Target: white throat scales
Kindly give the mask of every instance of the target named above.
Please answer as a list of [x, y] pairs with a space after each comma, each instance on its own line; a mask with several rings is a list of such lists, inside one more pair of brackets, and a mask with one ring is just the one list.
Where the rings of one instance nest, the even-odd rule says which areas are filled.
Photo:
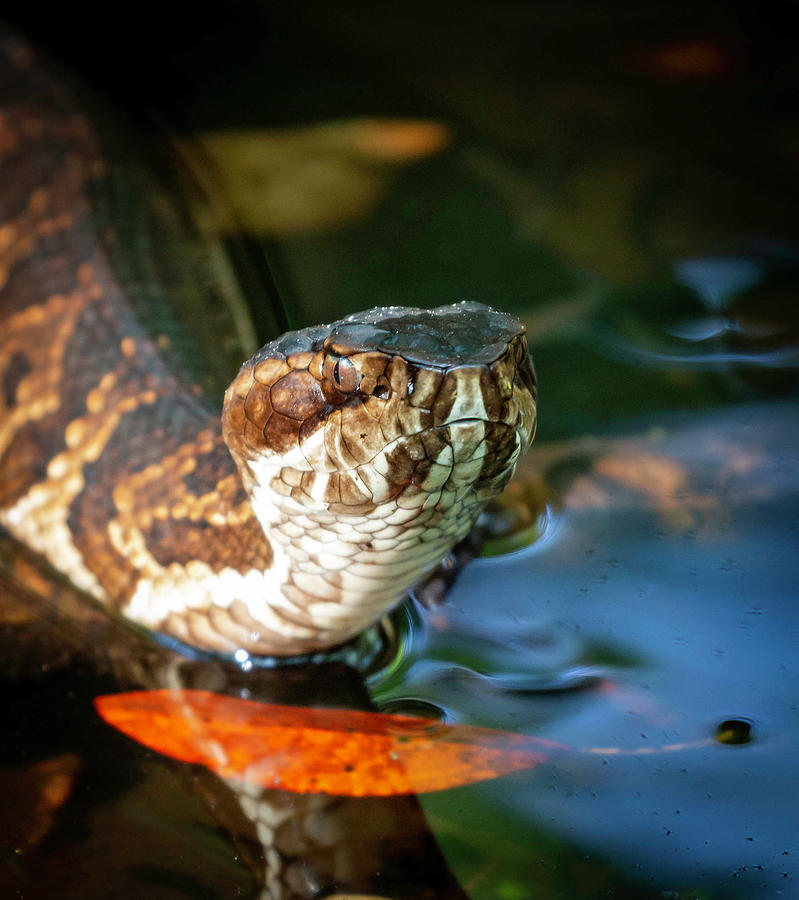
[[[368, 464], [357, 467], [345, 475], [365, 498], [361, 507], [350, 514], [331, 512], [324, 498], [329, 473], [297, 468], [298, 459], [286, 459], [281, 467], [256, 460], [250, 463], [253, 482], [250, 488], [252, 507], [273, 544], [275, 577], [279, 587], [270, 604], [275, 611], [286, 615], [288, 631], [296, 630], [298, 639], [309, 638], [316, 632], [326, 644], [335, 645], [355, 635], [381, 617], [440, 563], [452, 546], [467, 535], [479, 513], [507, 482], [522, 448], [520, 437], [515, 436], [515, 448], [502, 474], [476, 490], [474, 486], [490, 450], [484, 421], [471, 419], [436, 429], [447, 440], [424, 478], [396, 494], [389, 479], [389, 457], [399, 441], [392, 442]], [[286, 486], [298, 487], [302, 483], [308, 494], [300, 500], [286, 491]], [[314, 625], [300, 624], [310, 619]]]

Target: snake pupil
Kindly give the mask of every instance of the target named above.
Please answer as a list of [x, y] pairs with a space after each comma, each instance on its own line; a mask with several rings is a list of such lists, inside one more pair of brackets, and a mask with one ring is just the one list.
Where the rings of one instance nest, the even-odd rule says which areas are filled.
[[328, 365], [332, 364], [332, 369], [329, 370], [329, 376], [335, 384], [338, 389], [345, 392], [350, 392], [356, 390], [360, 382], [360, 374], [356, 367], [350, 359], [346, 357], [337, 357], [333, 363], [333, 359], [329, 356], [328, 361]]

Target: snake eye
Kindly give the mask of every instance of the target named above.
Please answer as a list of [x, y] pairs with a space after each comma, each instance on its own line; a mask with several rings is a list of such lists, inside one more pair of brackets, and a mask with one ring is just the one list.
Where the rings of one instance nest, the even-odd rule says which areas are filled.
[[350, 359], [346, 357], [328, 357], [325, 362], [325, 373], [329, 380], [340, 390], [344, 392], [349, 392], [353, 391], [358, 387], [360, 380], [360, 373]]

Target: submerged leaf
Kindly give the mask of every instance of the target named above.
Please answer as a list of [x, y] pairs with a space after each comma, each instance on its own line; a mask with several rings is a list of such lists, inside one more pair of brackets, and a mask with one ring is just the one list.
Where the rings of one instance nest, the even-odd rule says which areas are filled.
[[325, 793], [348, 796], [383, 796], [434, 791], [464, 785], [537, 766], [557, 744], [535, 738], [473, 726], [447, 725], [428, 719], [355, 710], [298, 707], [259, 703], [196, 690], [175, 691], [159, 690], [99, 696], [94, 703], [105, 721], [143, 745], [179, 760], [204, 765], [222, 777], [300, 793]]
[[8, 767], [0, 770], [0, 791], [6, 813], [0, 820], [0, 845], [11, 849], [18, 855], [41, 843], [54, 826], [57, 815], [71, 795], [81, 766], [78, 755], [65, 753], [51, 758], [24, 765]]

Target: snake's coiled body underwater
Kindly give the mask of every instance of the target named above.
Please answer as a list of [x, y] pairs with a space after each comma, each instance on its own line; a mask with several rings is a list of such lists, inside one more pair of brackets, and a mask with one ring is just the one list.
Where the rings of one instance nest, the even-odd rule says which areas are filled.
[[134, 621], [191, 646], [227, 654], [241, 648], [254, 656], [304, 654], [343, 642], [375, 621], [428, 573], [469, 530], [485, 504], [502, 490], [536, 429], [536, 386], [523, 327], [514, 317], [473, 302], [430, 310], [379, 306], [329, 325], [291, 332], [267, 345], [242, 367], [223, 398], [205, 398], [165, 359], [132, 310], [107, 254], [93, 214], [90, 185], [103, 171], [103, 158], [94, 129], [68, 90], [41, 69], [25, 44], [0, 35], [0, 523], [88, 594]]

